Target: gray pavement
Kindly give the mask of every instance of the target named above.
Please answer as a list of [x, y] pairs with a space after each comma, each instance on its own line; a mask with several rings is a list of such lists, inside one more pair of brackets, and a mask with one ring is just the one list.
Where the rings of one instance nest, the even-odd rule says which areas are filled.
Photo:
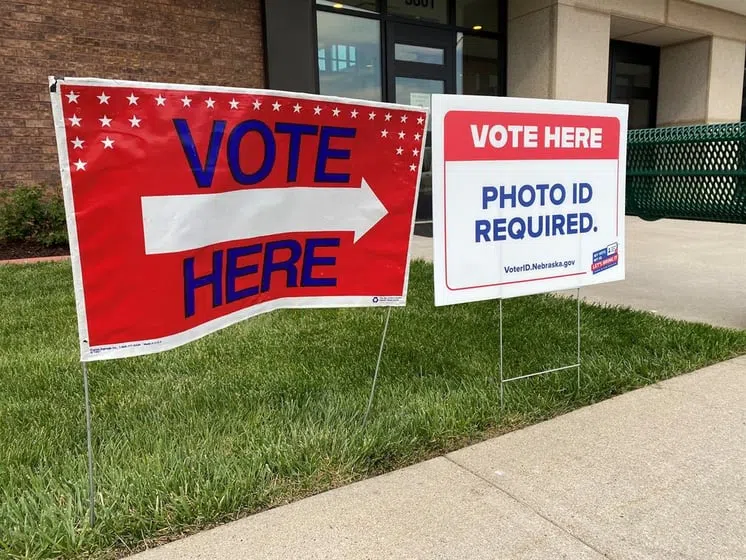
[[595, 404], [553, 419], [414, 466], [267, 511], [137, 555], [138, 560], [255, 558], [334, 559], [473, 559], [746, 559], [746, 356]]
[[727, 558], [746, 558], [746, 358], [742, 358], [616, 398], [455, 453], [449, 457], [463, 467], [495, 485], [607, 557], [632, 559]]
[[[587, 301], [650, 311], [674, 318], [746, 330], [746, 225], [670, 220], [648, 222], [629, 216], [626, 220], [626, 239], [627, 251], [626, 280], [585, 288], [581, 292], [581, 297]], [[432, 239], [415, 236], [412, 247], [412, 257], [432, 261]]]

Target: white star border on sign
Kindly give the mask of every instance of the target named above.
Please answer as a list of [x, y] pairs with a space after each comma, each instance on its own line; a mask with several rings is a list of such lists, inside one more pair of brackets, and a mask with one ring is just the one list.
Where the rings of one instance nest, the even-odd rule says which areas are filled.
[[[367, 116], [367, 120], [373, 121], [380, 118], [388, 122], [397, 120], [402, 124], [414, 123], [414, 117], [410, 114], [397, 114], [397, 111], [384, 113], [382, 114], [373, 109], [367, 112], [364, 107], [356, 106], [352, 103], [345, 107], [338, 104], [332, 104], [327, 100], [317, 100], [299, 99], [291, 97], [273, 97], [269, 94], [262, 97], [253, 99], [249, 104], [257, 111], [261, 110], [266, 102], [274, 112], [282, 112], [283, 106], [287, 106], [288, 110], [292, 109], [292, 113], [303, 114], [307, 111], [314, 116], [319, 116], [328, 112], [337, 118], [344, 117], [343, 112], [347, 110], [346, 116], [350, 119], [356, 119]], [[234, 98], [229, 101], [232, 109], [239, 109], [239, 102]], [[423, 134], [407, 131], [404, 135], [410, 135], [418, 140]], [[424, 117], [417, 117], [417, 124], [423, 125]], [[400, 136], [402, 132], [393, 132]]]
[[[426, 119], [422, 114], [415, 111], [403, 113], [398, 110], [384, 112], [372, 107], [368, 110], [363, 106], [348, 104], [333, 104], [326, 100], [314, 100], [260, 95], [246, 102], [256, 111], [260, 111], [265, 103], [270, 105], [273, 112], [281, 112], [282, 104], [287, 104], [288, 109], [292, 109], [292, 113], [319, 117], [326, 114], [349, 121], [360, 117], [369, 121], [378, 121], [392, 124], [396, 122], [401, 123], [401, 129], [392, 131], [390, 126], [379, 129], [381, 141], [399, 140], [398, 144], [394, 143], [391, 149], [399, 158], [409, 151], [414, 158], [414, 163], [408, 164], [413, 172], [418, 168], [418, 156], [421, 156], [420, 144], [424, 131], [410, 128], [415, 122], [422, 128]], [[196, 103], [203, 104], [202, 109], [218, 109], [227, 105], [234, 110], [239, 109], [239, 102], [234, 95], [228, 102], [228, 94], [217, 93], [216, 98], [211, 95], [206, 98], [193, 92], [176, 91], [171, 93], [181, 108], [192, 108]], [[141, 92], [127, 91], [100, 91], [95, 96], [99, 105], [109, 105], [122, 103], [126, 106], [138, 106], [143, 97]], [[157, 107], [167, 107], [168, 101], [163, 92], [152, 92], [158, 96], [145, 96], [146, 101], [152, 99]], [[81, 127], [86, 114], [77, 112], [66, 119], [71, 127]], [[69, 91], [65, 95], [68, 104], [80, 105], [80, 91]], [[77, 135], [74, 140], [70, 140], [72, 150], [81, 150], [84, 154], [87, 144]], [[114, 119], [105, 114], [98, 119], [101, 128], [111, 128], [116, 125]], [[142, 119], [131, 113], [131, 118], [123, 117], [132, 128], [140, 128]], [[99, 139], [105, 149], [114, 149], [115, 139], [106, 136], [104, 140]], [[88, 163], [79, 158], [78, 162], [71, 162], [77, 171], [86, 170]], [[119, 112], [115, 109], [110, 109], [115, 111], [114, 117], [118, 118]]]
[[[267, 103], [271, 108], [272, 112], [281, 112], [282, 105], [286, 104], [293, 114], [302, 114], [306, 113], [315, 117], [331, 113], [332, 117], [337, 118], [346, 117], [351, 120], [361, 116], [369, 121], [380, 119], [384, 122], [391, 123], [397, 122], [404, 126], [398, 131], [392, 131], [388, 128], [379, 129], [380, 139], [384, 140], [393, 139], [405, 142], [400, 145], [394, 144], [393, 150], [396, 155], [400, 157], [410, 153], [415, 160], [405, 164], [414, 172], [419, 168], [420, 149], [424, 131], [421, 127], [425, 124], [425, 117], [420, 113], [391, 111], [380, 113], [372, 108], [369, 112], [363, 108], [352, 104], [345, 106], [331, 103], [325, 100], [320, 101], [300, 99], [289, 97], [273, 97], [268, 95], [260, 98], [256, 98], [250, 103], [255, 111], [261, 110], [263, 103]], [[231, 108], [238, 108], [238, 103], [235, 98], [230, 101]], [[410, 127], [416, 122], [418, 126], [413, 131]]]
[[[421, 128], [424, 124], [425, 120], [424, 116], [414, 116], [410, 114], [399, 114], [388, 112], [382, 115], [384, 122], [398, 122], [405, 125], [401, 130], [393, 132], [386, 128], [380, 130], [380, 137], [382, 141], [390, 139], [402, 141], [406, 143], [394, 144], [391, 150], [399, 157], [410, 152], [415, 160], [405, 164], [411, 172], [416, 172], [419, 167], [419, 156], [421, 156], [421, 141], [423, 137], [424, 130]], [[416, 121], [419, 127], [413, 131], [407, 127]]]

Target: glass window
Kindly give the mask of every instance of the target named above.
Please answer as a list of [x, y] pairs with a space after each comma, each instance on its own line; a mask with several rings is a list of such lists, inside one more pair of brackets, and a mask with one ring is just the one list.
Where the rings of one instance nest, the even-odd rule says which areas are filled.
[[467, 27], [477, 30], [481, 30], [497, 32], [499, 29], [499, 2], [496, 0], [456, 0], [456, 25], [460, 27]]
[[338, 45], [331, 45], [331, 71], [336, 72], [348, 69], [353, 69], [356, 65], [356, 46]]
[[457, 37], [457, 55], [456, 60], [457, 82], [457, 93], [469, 95], [499, 95], [500, 89], [498, 65], [498, 41], [481, 37], [470, 36], [459, 33]]
[[656, 118], [659, 61], [660, 51], [658, 47], [613, 40], [610, 43], [610, 67], [608, 100], [613, 103], [623, 103], [629, 105], [629, 116], [628, 125], [630, 129], [646, 128], [655, 126]]
[[429, 108], [430, 106], [430, 95], [436, 93], [444, 93], [444, 82], [440, 80], [423, 79], [397, 76], [395, 79], [396, 91], [396, 98], [395, 102], [398, 103]]
[[651, 66], [647, 64], [638, 64], [626, 62], [617, 62], [616, 67], [616, 76], [617, 84], [621, 85], [641, 87], [650, 87], [652, 80], [651, 76], [652, 72]]
[[381, 100], [381, 79], [380, 30], [378, 21], [341, 14], [317, 11], [319, 85], [321, 94], [372, 100]]
[[[431, 94], [445, 93], [445, 85], [443, 80], [424, 79], [396, 76], [395, 81], [395, 92], [396, 98], [393, 102], [430, 109], [431, 105]], [[428, 119], [428, 131], [431, 127], [431, 121]]]
[[443, 23], [448, 23], [448, 0], [388, 0], [387, 7], [389, 14], [415, 19]]
[[650, 101], [646, 99], [629, 99], [625, 101], [628, 103], [629, 110], [628, 119], [628, 129], [635, 129], [648, 128], [650, 125]]
[[343, 2], [339, 2], [331, 0], [316, 0], [317, 5], [339, 9], [343, 9], [375, 13], [379, 12], [379, 4], [378, 0], [344, 0]]
[[395, 43], [395, 59], [398, 61], [415, 62], [420, 63], [442, 65], [444, 64], [444, 50], [441, 48], [429, 47], [399, 43]]

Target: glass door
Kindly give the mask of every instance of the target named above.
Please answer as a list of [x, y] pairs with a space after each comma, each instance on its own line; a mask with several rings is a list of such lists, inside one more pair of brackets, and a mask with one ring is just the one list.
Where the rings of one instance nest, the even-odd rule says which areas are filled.
[[[390, 22], [387, 26], [387, 99], [391, 102], [422, 107], [430, 109], [430, 98], [433, 93], [456, 93], [455, 58], [455, 36], [452, 32], [395, 22]], [[431, 136], [428, 130], [424, 155], [422, 179], [416, 214], [416, 234], [431, 235], [432, 229], [432, 186], [430, 166], [430, 155]]]
[[610, 50], [608, 101], [614, 103], [624, 103], [629, 105], [629, 129], [652, 128], [656, 126], [659, 62], [660, 51], [658, 47], [619, 41], [610, 41]]

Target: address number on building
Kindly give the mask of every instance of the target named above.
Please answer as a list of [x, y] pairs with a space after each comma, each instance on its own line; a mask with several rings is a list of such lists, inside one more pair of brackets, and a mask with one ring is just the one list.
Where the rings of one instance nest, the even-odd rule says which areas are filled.
[[435, 9], [436, 0], [405, 0], [405, 5], [410, 6], [428, 8]]

